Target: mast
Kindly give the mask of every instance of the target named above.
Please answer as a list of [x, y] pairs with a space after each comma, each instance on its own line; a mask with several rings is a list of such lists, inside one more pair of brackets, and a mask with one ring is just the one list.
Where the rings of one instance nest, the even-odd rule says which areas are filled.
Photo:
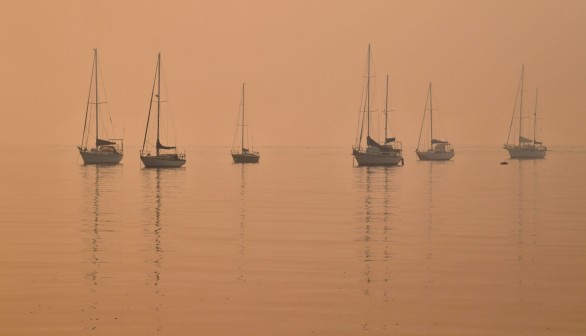
[[523, 104], [523, 98], [524, 78], [524, 65], [522, 66], [521, 79], [520, 103], [519, 122], [519, 146], [521, 145], [522, 129], [522, 124]]
[[368, 46], [368, 53], [367, 60], [368, 58], [367, 65], [367, 111], [366, 109], [367, 117], [367, 135], [369, 138], [370, 134], [370, 67], [371, 55], [370, 57], [371, 52], [370, 47], [370, 43]]
[[159, 138], [160, 130], [160, 84], [161, 80], [160, 76], [161, 60], [161, 56], [159, 52], [158, 56], [157, 69], [157, 134], [156, 151], [156, 155], [159, 156], [159, 146], [160, 142]]
[[389, 77], [387, 73], [386, 80], [386, 87], [385, 106], [385, 131], [384, 144], [386, 144], [388, 135], [387, 136], [388, 122], [388, 89]]
[[244, 153], [244, 132], [245, 112], [245, 98], [244, 91], [245, 83], [243, 83], [242, 88], [241, 97], [242, 95], [242, 115], [241, 134], [241, 153]]
[[99, 140], [98, 136], [99, 132], [98, 131], [99, 123], [98, 118], [99, 120], [98, 105], [99, 107], [98, 98], [98, 70], [97, 53], [97, 49], [98, 48], [94, 49], [94, 57], [95, 77], [95, 90], [96, 118], [96, 149], [98, 146], [98, 140]]
[[432, 84], [430, 81], [429, 86], [429, 93], [430, 111], [430, 122], [431, 140], [431, 146], [433, 149], [433, 119], [432, 96]]

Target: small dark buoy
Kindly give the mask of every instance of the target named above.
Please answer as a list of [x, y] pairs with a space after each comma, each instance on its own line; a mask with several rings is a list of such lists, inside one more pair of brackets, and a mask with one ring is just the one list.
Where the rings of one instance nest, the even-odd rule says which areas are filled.
[[508, 162], [507, 161], [503, 161], [499, 163], [502, 165], [508, 165]]

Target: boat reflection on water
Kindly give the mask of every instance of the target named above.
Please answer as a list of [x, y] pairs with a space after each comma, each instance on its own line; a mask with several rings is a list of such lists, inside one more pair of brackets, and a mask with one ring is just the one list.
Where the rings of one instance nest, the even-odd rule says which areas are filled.
[[241, 169], [240, 178], [240, 226], [239, 237], [240, 243], [239, 248], [240, 246], [239, 254], [241, 259], [238, 266], [238, 279], [246, 282], [246, 278], [244, 273], [243, 264], [245, 260], [246, 244], [247, 213], [246, 195], [246, 191], [247, 173], [248, 165], [240, 165], [240, 171]]
[[88, 198], [88, 208], [83, 213], [91, 214], [87, 219], [83, 219], [84, 245], [89, 253], [85, 264], [88, 268], [84, 275], [88, 281], [90, 297], [87, 306], [82, 309], [90, 316], [85, 321], [90, 324], [82, 328], [92, 330], [97, 328], [101, 293], [99, 287], [102, 280], [110, 277], [104, 266], [110, 262], [101, 255], [107, 255], [108, 248], [103, 236], [104, 232], [115, 232], [114, 228], [110, 227], [109, 224], [116, 221], [117, 207], [115, 200], [119, 185], [117, 182], [122, 173], [122, 165], [101, 165], [80, 165], [80, 171], [84, 185], [84, 196]]
[[151, 308], [155, 313], [154, 320], [154, 326], [158, 335], [162, 332], [161, 312], [162, 308], [162, 285], [163, 279], [163, 262], [164, 250], [162, 236], [164, 229], [163, 192], [161, 186], [168, 174], [173, 174], [174, 170], [170, 170], [163, 168], [156, 168], [152, 169], [142, 169], [144, 181], [144, 189], [143, 231], [145, 237], [146, 247], [146, 263], [151, 265], [146, 281], [147, 285], [152, 286], [151, 292], [154, 296], [151, 301]]
[[161, 219], [161, 208], [162, 204], [161, 195], [161, 189], [162, 169], [156, 167], [153, 171], [145, 170], [145, 177], [148, 179], [146, 187], [151, 190], [147, 194], [147, 198], [144, 203], [147, 208], [145, 210], [145, 214], [150, 212], [150, 216], [145, 217], [153, 219], [144, 223], [144, 232], [148, 239], [150, 247], [149, 249], [152, 252], [151, 259], [147, 261], [154, 266], [150, 281], [155, 287], [155, 293], [159, 293], [159, 285], [161, 278], [161, 273], [162, 253], [163, 253], [161, 237], [162, 226]]
[[427, 210], [426, 233], [426, 244], [427, 249], [425, 258], [426, 262], [425, 281], [424, 286], [426, 290], [426, 299], [429, 300], [433, 297], [434, 273], [434, 223], [433, 219], [436, 214], [435, 212], [437, 206], [434, 201], [434, 166], [437, 174], [437, 165], [446, 165], [446, 162], [438, 161], [429, 161], [420, 163], [428, 165], [427, 198]]
[[[392, 243], [393, 219], [392, 198], [398, 194], [395, 181], [397, 168], [389, 167], [362, 167], [356, 169], [356, 178], [357, 190], [362, 190], [361, 195], [363, 199], [362, 205], [358, 212], [357, 219], [360, 226], [357, 230], [360, 234], [358, 241], [362, 244], [360, 257], [363, 261], [364, 269], [361, 282], [363, 282], [362, 294], [369, 300], [381, 301], [385, 303], [392, 300], [390, 262], [392, 258]], [[374, 326], [369, 322], [374, 314], [370, 310], [377, 306], [373, 303], [368, 305], [365, 314], [365, 320], [362, 327], [364, 330], [379, 329], [386, 329], [386, 325], [380, 325]]]
[[[537, 182], [538, 180], [536, 172], [540, 163], [540, 160], [520, 160], [518, 161], [517, 194], [517, 228], [516, 233], [517, 244], [518, 284], [522, 289], [531, 277], [531, 274], [527, 270], [535, 262], [534, 250], [537, 245], [538, 234], [536, 228], [536, 217], [539, 212], [538, 206], [539, 202], [537, 198]], [[519, 301], [522, 302], [525, 300], [524, 290], [519, 290]]]

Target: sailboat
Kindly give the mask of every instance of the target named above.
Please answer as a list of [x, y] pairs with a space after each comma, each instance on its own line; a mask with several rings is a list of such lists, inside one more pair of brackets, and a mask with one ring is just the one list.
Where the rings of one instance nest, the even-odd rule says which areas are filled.
[[[186, 162], [186, 158], [184, 153], [178, 153], [175, 146], [168, 146], [161, 143], [162, 134], [161, 129], [161, 103], [166, 102], [161, 100], [161, 53], [158, 54], [155, 76], [151, 96], [149, 110], [145, 132], [145, 135], [142, 148], [140, 152], [140, 157], [145, 167], [149, 168], [164, 167], [182, 167]], [[151, 141], [153, 129], [149, 133], [149, 126], [151, 122], [155, 122], [156, 134], [156, 141]], [[151, 113], [153, 109], [153, 105], [156, 105], [156, 120], [151, 121]], [[151, 153], [153, 146], [155, 151]]]
[[[260, 158], [260, 153], [249, 149], [245, 147], [245, 126], [247, 126], [245, 122], [245, 82], [242, 85], [239, 119], [239, 123], [237, 123], [234, 142], [233, 147], [231, 153], [234, 163], [258, 163]], [[236, 136], [238, 132], [239, 125], [241, 129], [240, 132], [240, 148], [236, 148]]]
[[[526, 134], [528, 130], [524, 128], [523, 101], [524, 79], [524, 67], [523, 65], [516, 99], [510, 126], [507, 142], [503, 147], [508, 150], [511, 159], [528, 159], [545, 158], [547, 150], [547, 148], [541, 141], [537, 141], [537, 89], [536, 93], [535, 109], [533, 115], [533, 130], [532, 139]], [[518, 123], [513, 131], [517, 108], [517, 101], [519, 102], [518, 115]], [[514, 141], [515, 137], [517, 137], [518, 141]]]
[[[397, 141], [395, 137], [388, 137], [388, 75], [386, 82], [386, 94], [385, 109], [384, 113], [385, 117], [385, 131], [383, 144], [379, 143], [371, 137], [371, 103], [371, 91], [370, 87], [371, 81], [371, 49], [368, 45], [365, 92], [359, 125], [359, 130], [355, 145], [353, 147], [353, 155], [359, 166], [394, 166], [400, 163], [404, 164], [402, 153], [402, 143]], [[366, 132], [366, 146], [363, 146], [363, 136]]]
[[[98, 56], [97, 49], [94, 49], [94, 55], [91, 80], [87, 103], [84, 125], [81, 144], [78, 147], [79, 152], [85, 164], [117, 164], [123, 159], [123, 139], [109, 138], [106, 133], [107, 129], [107, 121], [111, 121], [108, 126], [112, 129], [111, 118], [100, 118], [100, 105], [106, 102], [100, 102], [99, 98], [98, 83]], [[88, 144], [92, 128], [95, 128], [95, 147], [88, 149]], [[92, 117], [95, 118], [95, 127], [92, 127]], [[100, 122], [104, 123], [101, 128]], [[95, 99], [92, 100], [92, 93]]]
[[[416, 154], [420, 160], [428, 160], [441, 161], [450, 160], [455, 154], [454, 147], [447, 141], [437, 139], [434, 137], [433, 108], [432, 83], [429, 83], [428, 95], [423, 117]], [[424, 135], [424, 127], [426, 119], [427, 111], [429, 111], [429, 139], [421, 141]]]

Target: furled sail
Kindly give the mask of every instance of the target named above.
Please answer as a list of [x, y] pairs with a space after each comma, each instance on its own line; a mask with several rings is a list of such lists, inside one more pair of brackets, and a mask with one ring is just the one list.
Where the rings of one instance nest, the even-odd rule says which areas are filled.
[[101, 139], [98, 138], [96, 141], [96, 146], [114, 145], [115, 145], [115, 142], [110, 141]]
[[381, 145], [370, 137], [371, 136], [367, 136], [367, 145], [373, 147], [380, 147]]
[[434, 144], [445, 144], [449, 143], [447, 141], [443, 141], [436, 139], [432, 139], [431, 143]]
[[528, 143], [533, 142], [533, 140], [526, 138], [522, 136], [519, 136], [519, 141], [522, 143]]
[[538, 145], [542, 145], [542, 142], [535, 141], [535, 144]]
[[386, 138], [385, 140], [385, 144], [389, 143], [397, 141], [396, 140], [396, 138], [394, 137], [390, 138]]
[[159, 140], [157, 140], [156, 148], [159, 149], [174, 149], [177, 147], [173, 146], [165, 146], [161, 144]]

